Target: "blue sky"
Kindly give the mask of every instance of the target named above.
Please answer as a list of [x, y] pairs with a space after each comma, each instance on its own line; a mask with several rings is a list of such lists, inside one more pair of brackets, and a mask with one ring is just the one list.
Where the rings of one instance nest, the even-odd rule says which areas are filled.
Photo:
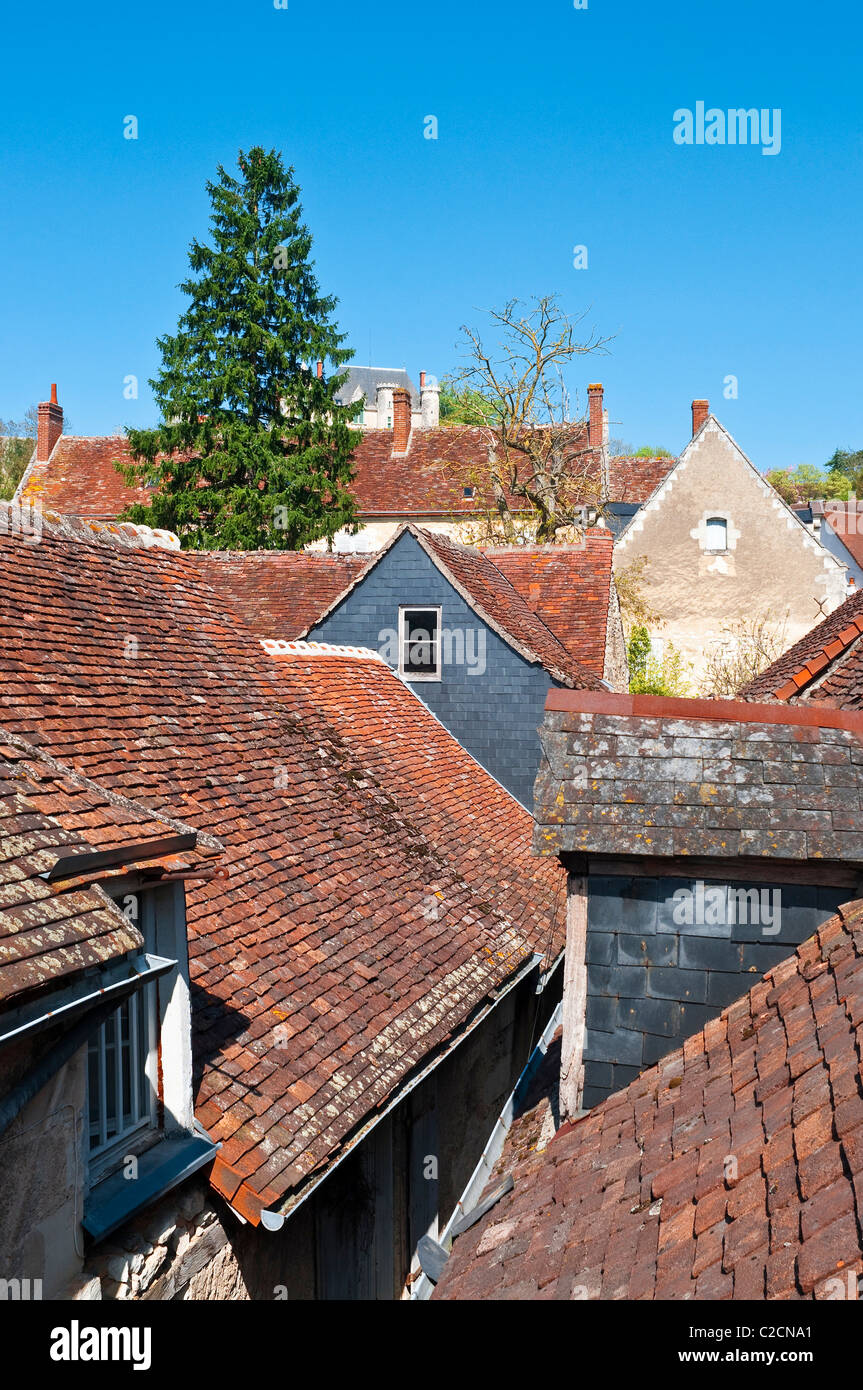
[[[571, 0], [403, 3], [293, 0], [281, 11], [269, 0], [87, 4], [45, 1], [6, 12], [0, 111], [3, 216], [0, 225], [0, 417], [18, 417], [55, 382], [75, 433], [99, 433], [155, 420], [146, 379], [157, 369], [156, 337], [176, 327], [189, 240], [207, 236], [206, 180], [252, 143], [277, 147], [296, 168], [322, 289], [339, 297], [337, 317], [360, 361], [443, 374], [459, 363], [459, 328], [510, 297], [557, 291], [565, 308], [614, 338], [607, 356], [580, 361], [570, 386], [603, 380], [614, 436], [679, 451], [689, 435], [689, 401], [703, 396], [760, 468], [823, 462], [838, 444], [863, 448], [860, 315], [863, 146], [858, 60], [862, 23], [859, 4], [784, 0], [593, 0], [577, 11]], [[673, 114], [702, 100], [711, 108], [781, 108], [781, 152], [769, 157], [757, 146], [675, 145]], [[140, 399], [125, 400], [122, 384], [129, 373], [141, 380]], [[138, 116], [139, 140], [123, 139], [123, 117]], [[438, 116], [439, 139], [423, 139], [424, 117]], [[588, 270], [572, 268], [575, 245], [588, 247]], [[738, 378], [738, 399], [722, 398], [730, 374]]]

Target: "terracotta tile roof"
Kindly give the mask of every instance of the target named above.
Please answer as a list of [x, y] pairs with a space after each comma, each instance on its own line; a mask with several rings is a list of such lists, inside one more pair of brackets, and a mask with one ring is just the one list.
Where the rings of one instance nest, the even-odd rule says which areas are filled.
[[593, 528], [586, 533], [584, 546], [551, 545], [539, 547], [483, 548], [483, 553], [506, 577], [563, 646], [589, 669], [601, 677], [604, 671], [609, 608], [612, 586], [613, 536], [609, 530]]
[[243, 621], [261, 637], [287, 640], [299, 637], [315, 624], [336, 599], [369, 567], [373, 557], [367, 555], [280, 551], [253, 551], [249, 552], [189, 552], [205, 581], [227, 598]]
[[502, 567], [492, 561], [490, 553], [460, 545], [445, 536], [414, 527], [409, 528], [446, 576], [480, 615], [528, 660], [542, 665], [553, 678], [588, 689], [603, 689], [601, 679], [569, 650], [528, 602], [519, 587], [514, 586]]
[[[357, 431], [354, 490], [363, 516], [421, 517], [475, 513], [479, 501], [464, 497], [466, 477], [480, 474], [487, 458], [487, 441], [482, 429], [458, 427], [413, 431], [407, 455], [392, 457], [393, 430]], [[133, 502], [149, 503], [151, 493], [139, 487], [128, 487], [114, 467], [114, 461], [130, 462], [124, 437], [79, 437], [64, 435], [58, 441], [48, 461], [31, 465], [22, 481], [21, 496], [61, 513], [91, 518], [112, 519]], [[672, 466], [672, 459], [611, 458], [608, 469], [613, 501], [644, 502]]]
[[863, 651], [860, 640], [863, 629], [863, 592], [853, 594], [825, 620], [814, 628], [740, 691], [739, 698], [743, 700], [775, 700], [785, 702], [820, 703], [843, 708], [863, 708]]
[[[5, 731], [0, 734], [0, 1001], [141, 947], [140, 932], [93, 882], [125, 869], [146, 865], [166, 870], [185, 868], [194, 858], [195, 833], [186, 826], [157, 817], [143, 807], [103, 789]], [[61, 861], [90, 852], [124, 851], [113, 866], [76, 871]], [[178, 834], [192, 838], [185, 854], [156, 852], [155, 842], [176, 841]], [[63, 876], [50, 881], [47, 876], [60, 867]], [[218, 842], [207, 840], [214, 852]]]
[[[327, 715], [312, 686], [304, 700], [289, 698], [286, 665], [273, 660], [220, 596], [204, 582], [192, 556], [153, 548], [131, 552], [109, 541], [71, 543], [47, 526], [38, 546], [0, 533], [0, 726], [45, 748], [80, 773], [220, 838], [229, 877], [187, 885], [198, 1115], [223, 1148], [211, 1175], [214, 1185], [254, 1223], [264, 1206], [280, 1205], [333, 1159], [430, 1053], [446, 1045], [548, 941], [551, 928], [505, 916], [468, 880], [452, 847], [457, 830], [433, 844], [403, 809], [382, 753], [378, 776]], [[477, 767], [469, 791], [492, 824], [487, 798], [497, 795], [507, 803], [499, 821], [516, 837], [511, 798]], [[313, 663], [292, 679], [326, 682], [326, 671]], [[532, 878], [540, 901], [550, 881], [536, 864]], [[521, 810], [524, 846], [529, 842], [530, 817]]]
[[[393, 457], [393, 432], [389, 430], [366, 430], [355, 448], [355, 477], [353, 486], [362, 515], [430, 517], [439, 514], [471, 514], [492, 503], [489, 496], [483, 497], [482, 484], [487, 466], [489, 444], [487, 433], [479, 428], [460, 426], [412, 431], [407, 454]], [[465, 486], [476, 488], [476, 498], [465, 498]], [[517, 511], [520, 507], [519, 499], [509, 498], [511, 507]], [[575, 436], [581, 447], [586, 447], [586, 435]]]
[[47, 462], [32, 463], [22, 481], [21, 498], [31, 502], [38, 501], [45, 507], [66, 515], [99, 519], [113, 519], [134, 502], [149, 505], [152, 493], [144, 488], [128, 486], [114, 467], [115, 459], [127, 464], [131, 463], [124, 436], [82, 437], [63, 435], [57, 442]]
[[677, 463], [675, 458], [645, 458], [630, 456], [615, 456], [609, 459], [608, 471], [609, 479], [609, 496], [611, 501], [641, 504], [647, 501]]
[[836, 711], [795, 710], [727, 701], [686, 700], [554, 690], [549, 693], [540, 734], [543, 756], [536, 783], [534, 846], [538, 853], [580, 852], [673, 856], [846, 860], [863, 863], [863, 719]]
[[863, 503], [858, 501], [844, 503], [831, 500], [829, 504], [820, 509], [828, 523], [857, 563], [863, 566]]
[[863, 902], [850, 903], [744, 996], [678, 1049], [578, 1121], [563, 1126], [543, 1153], [506, 1148], [503, 1163], [514, 1175], [514, 1188], [458, 1240], [434, 1296], [439, 1299], [791, 1299], [848, 1297], [863, 1269], [863, 1250], [857, 1216], [863, 1202], [863, 1091], [859, 1061], [863, 1042]]
[[402, 814], [486, 902], [504, 912], [530, 939], [535, 948], [552, 959], [563, 947], [565, 933], [562, 874], [557, 863], [537, 859], [532, 852], [523, 808], [501, 788], [452, 737], [412, 689], [375, 654], [321, 643], [269, 643], [268, 649], [284, 679], [279, 695], [305, 719], [318, 707], [345, 740], [360, 764], [387, 790]]

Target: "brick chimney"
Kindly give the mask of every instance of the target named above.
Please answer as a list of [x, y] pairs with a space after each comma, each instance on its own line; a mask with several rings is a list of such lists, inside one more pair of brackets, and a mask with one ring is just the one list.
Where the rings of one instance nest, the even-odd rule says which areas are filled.
[[598, 448], [604, 443], [603, 388], [601, 382], [588, 385], [589, 414], [588, 431], [588, 442], [591, 448]]
[[410, 393], [405, 387], [395, 387], [392, 392], [393, 410], [393, 454], [405, 454], [408, 450], [411, 431], [411, 400]]
[[708, 400], [692, 400], [692, 433], [693, 437], [705, 422], [709, 414], [709, 404]]
[[323, 361], [318, 358], [316, 366], [316, 373], [318, 379], [322, 379], [323, 375]]
[[63, 429], [63, 411], [57, 401], [57, 390], [56, 383], [52, 383], [50, 401], [38, 403], [38, 415], [36, 458], [39, 463], [47, 461], [57, 441], [61, 437]]

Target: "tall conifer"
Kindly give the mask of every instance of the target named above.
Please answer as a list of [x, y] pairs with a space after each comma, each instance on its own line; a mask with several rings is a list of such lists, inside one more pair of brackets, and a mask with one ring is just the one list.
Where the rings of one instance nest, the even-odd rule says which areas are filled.
[[[135, 504], [127, 510], [129, 520], [176, 531], [185, 548], [248, 549], [298, 549], [355, 522], [355, 502], [350, 492], [353, 407], [340, 406], [334, 397], [346, 378], [337, 369], [352, 356], [332, 320], [337, 300], [321, 295], [310, 258], [312, 238], [303, 222], [298, 187], [278, 152], [257, 147], [238, 155], [238, 178], [219, 166], [217, 181], [206, 185], [211, 202], [211, 246], [192, 241], [188, 256], [193, 275], [179, 287], [191, 299], [175, 334], [158, 340], [163, 366], [152, 384], [162, 421], [158, 428], [128, 431], [132, 466], [117, 464], [128, 480], [154, 489], [149, 505]], [[320, 378], [315, 367], [320, 360], [326, 365]]]

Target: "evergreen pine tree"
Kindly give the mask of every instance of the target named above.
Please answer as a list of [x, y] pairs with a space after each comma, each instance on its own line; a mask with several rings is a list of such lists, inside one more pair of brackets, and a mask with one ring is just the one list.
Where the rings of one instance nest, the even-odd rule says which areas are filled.
[[157, 340], [163, 367], [151, 383], [163, 422], [155, 429], [128, 431], [131, 465], [116, 464], [128, 482], [155, 488], [149, 505], [134, 504], [125, 513], [129, 520], [176, 531], [185, 549], [297, 549], [355, 523], [355, 502], [350, 492], [353, 407], [340, 406], [334, 398], [346, 375], [317, 376], [318, 360], [338, 367], [351, 357], [331, 319], [337, 300], [321, 296], [310, 259], [312, 236], [303, 224], [298, 187], [278, 153], [258, 147], [238, 155], [238, 179], [218, 166], [218, 181], [206, 185], [211, 202], [212, 247], [193, 241], [188, 256], [193, 276], [179, 287], [192, 301], [179, 321], [177, 334]]

